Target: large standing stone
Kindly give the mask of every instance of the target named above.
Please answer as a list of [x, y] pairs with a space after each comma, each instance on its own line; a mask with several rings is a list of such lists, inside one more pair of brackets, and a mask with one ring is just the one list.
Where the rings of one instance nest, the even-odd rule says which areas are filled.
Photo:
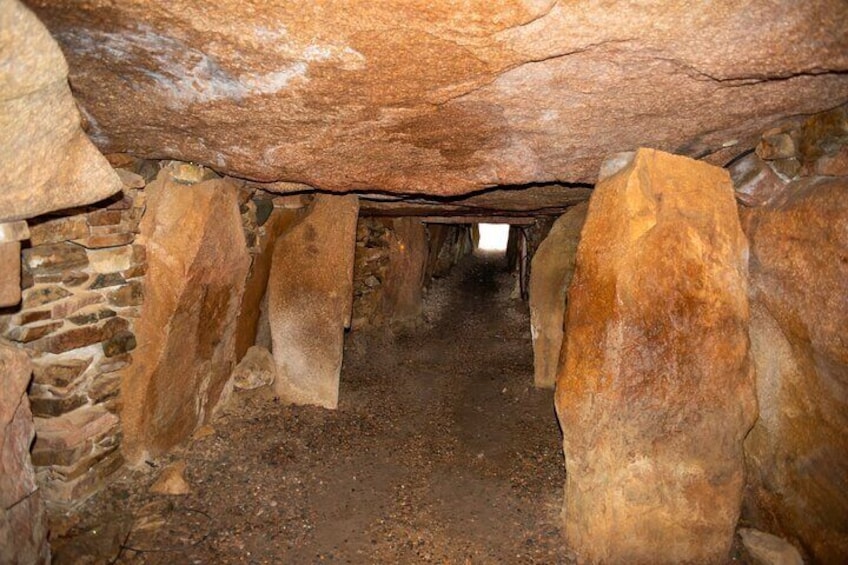
[[747, 244], [740, 228], [729, 175], [723, 170], [695, 160], [640, 148], [629, 166], [598, 184], [591, 199], [568, 298], [568, 331], [565, 361], [558, 375], [556, 405], [563, 431], [567, 473], [565, 517], [567, 540], [580, 557], [590, 562], [670, 563], [714, 563], [726, 560], [740, 509], [743, 484], [742, 441], [757, 414], [753, 377], [748, 351]]
[[385, 319], [391, 323], [403, 324], [415, 321], [421, 315], [424, 273], [428, 257], [428, 247], [427, 232], [423, 223], [416, 218], [395, 218], [390, 221], [387, 276], [382, 285], [382, 310]]
[[262, 304], [266, 291], [270, 272], [274, 246], [277, 237], [301, 217], [300, 211], [278, 208], [274, 208], [264, 225], [264, 233], [258, 243], [258, 251], [253, 258], [249, 274], [246, 281], [245, 288], [237, 324], [236, 341], [236, 359], [240, 361], [257, 340], [262, 309]]
[[59, 47], [35, 15], [15, 0], [0, 1], [0, 222], [29, 218], [54, 210], [90, 203], [105, 198], [121, 189], [120, 179], [80, 128], [80, 117], [67, 82], [67, 66]]
[[556, 379], [565, 328], [566, 293], [570, 285], [574, 270], [577, 247], [588, 208], [588, 203], [582, 203], [571, 208], [555, 222], [547, 236], [542, 242], [533, 256], [530, 274], [529, 293], [529, 303], [534, 354], [534, 380], [537, 387], [554, 387]]
[[227, 181], [211, 180], [192, 185], [177, 184], [164, 170], [158, 179], [147, 187], [147, 211], [141, 224], [141, 235], [147, 248], [148, 273], [145, 282], [145, 299], [135, 328], [138, 346], [122, 385], [124, 448], [131, 463], [148, 454], [159, 454], [190, 436], [196, 427], [208, 420], [213, 409], [227, 392], [225, 388], [235, 362], [234, 341], [235, 323], [243, 291], [249, 263], [237, 202], [237, 188]]
[[848, 178], [804, 178], [789, 185], [779, 199], [759, 208], [741, 208], [742, 225], [751, 242], [750, 270], [752, 303], [751, 342], [756, 367], [760, 417], [745, 442], [750, 498], [745, 505], [748, 518], [762, 528], [799, 538], [818, 563], [839, 563], [848, 560], [848, 359], [848, 341], [844, 338], [848, 322]]
[[341, 366], [344, 328], [350, 324], [352, 300], [352, 283], [358, 203], [356, 196], [319, 195], [315, 198], [306, 217], [289, 231], [278, 238], [275, 245], [268, 290], [270, 323], [273, 342], [273, 353], [277, 366], [276, 392], [285, 400], [298, 404], [312, 404], [336, 409]]
[[29, 449], [35, 434], [33, 420], [26, 391], [32, 371], [26, 353], [0, 341], [0, 417], [0, 563], [38, 564], [49, 563], [49, 547], [47, 543], [47, 530], [42, 499], [36, 485]]

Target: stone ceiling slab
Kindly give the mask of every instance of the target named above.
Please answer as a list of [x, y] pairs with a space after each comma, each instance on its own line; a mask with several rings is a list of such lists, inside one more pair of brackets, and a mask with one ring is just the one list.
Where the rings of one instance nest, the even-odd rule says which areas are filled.
[[558, 2], [550, 0], [441, 2], [253, 1], [128, 0], [122, 1], [29, 0], [29, 4], [58, 39], [69, 62], [71, 86], [87, 118], [91, 136], [103, 151], [200, 162], [222, 173], [263, 182], [295, 182], [330, 191], [374, 190], [452, 196], [494, 186], [539, 183], [593, 183], [603, 155], [648, 146], [721, 163], [754, 145], [752, 134], [783, 120], [836, 106], [848, 100], [848, 4], [841, 0], [795, 3], [719, 1], [699, 3], [667, 2], [618, 3], [614, 8], [598, 2]]

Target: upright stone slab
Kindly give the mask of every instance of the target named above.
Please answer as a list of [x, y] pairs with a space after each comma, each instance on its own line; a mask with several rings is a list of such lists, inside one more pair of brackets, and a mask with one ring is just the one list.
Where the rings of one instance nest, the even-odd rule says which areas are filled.
[[156, 455], [164, 452], [190, 436], [196, 427], [208, 420], [214, 408], [227, 393], [228, 380], [235, 363], [235, 328], [249, 263], [238, 207], [236, 186], [224, 180], [210, 180], [191, 185], [182, 184], [170, 178], [167, 170], [163, 170], [158, 179], [147, 187], [147, 211], [141, 223], [141, 239], [147, 250], [148, 270], [144, 285], [145, 299], [136, 328], [138, 347], [122, 383], [122, 418], [125, 437], [124, 449], [129, 461], [137, 462], [148, 454]]
[[275, 246], [268, 286], [269, 316], [273, 345], [273, 353], [277, 366], [276, 392], [285, 400], [297, 404], [308, 404], [337, 408], [344, 328], [350, 324], [352, 297], [352, 283], [358, 203], [356, 196], [319, 195], [315, 198], [306, 217], [289, 231], [278, 238]]
[[541, 388], [551, 388], [555, 386], [565, 328], [564, 323], [566, 304], [566, 293], [570, 285], [574, 270], [577, 247], [588, 208], [588, 203], [581, 203], [571, 208], [557, 220], [533, 256], [529, 284], [529, 302], [534, 358], [534, 385]]
[[46, 523], [41, 493], [37, 487], [29, 450], [35, 434], [33, 419], [26, 391], [32, 370], [26, 353], [0, 340], [0, 563], [42, 564], [50, 562]]
[[751, 327], [752, 355], [756, 367], [760, 417], [745, 442], [749, 486], [746, 490], [746, 517], [759, 528], [800, 540], [814, 563], [843, 563], [848, 561], [848, 362], [848, 260], [848, 177], [811, 177], [789, 183], [782, 194], [765, 206], [740, 209], [743, 228], [751, 243]]
[[569, 545], [587, 562], [634, 563], [720, 563], [727, 558], [739, 513], [744, 480], [742, 441], [756, 417], [756, 403], [747, 332], [748, 306], [746, 283], [747, 244], [740, 227], [729, 176], [724, 170], [695, 160], [641, 148], [627, 167], [596, 185], [578, 248], [576, 268], [569, 292], [567, 351], [558, 375], [556, 405], [563, 432], [567, 475], [564, 523]]
[[389, 265], [387, 280], [383, 281], [383, 312], [387, 321], [391, 323], [404, 324], [418, 319], [421, 314], [424, 274], [428, 256], [427, 232], [423, 223], [417, 218], [392, 218], [388, 253]]

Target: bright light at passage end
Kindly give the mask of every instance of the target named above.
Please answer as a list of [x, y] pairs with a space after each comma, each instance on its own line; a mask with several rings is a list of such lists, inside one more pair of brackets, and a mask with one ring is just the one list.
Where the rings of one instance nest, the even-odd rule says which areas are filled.
[[509, 233], [509, 224], [488, 224], [480, 223], [479, 228], [480, 237], [479, 244], [479, 250], [502, 251], [506, 250]]

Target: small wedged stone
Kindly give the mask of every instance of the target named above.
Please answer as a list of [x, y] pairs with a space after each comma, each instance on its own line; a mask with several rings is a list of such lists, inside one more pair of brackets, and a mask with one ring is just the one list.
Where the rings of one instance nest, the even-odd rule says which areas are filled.
[[34, 275], [62, 273], [72, 270], [84, 268], [88, 265], [88, 258], [84, 249], [78, 245], [68, 242], [62, 242], [47, 245], [43, 245], [24, 250], [22, 254], [23, 261], [30, 273]]
[[50, 336], [41, 340], [32, 343], [32, 347], [35, 351], [53, 353], [62, 353], [109, 340], [119, 332], [127, 329], [129, 323], [125, 319], [114, 317], [99, 325], [83, 326]]
[[737, 200], [746, 206], [762, 206], [773, 200], [785, 191], [786, 183], [774, 170], [755, 154], [751, 153], [733, 163], [728, 169], [732, 179]]
[[107, 299], [110, 304], [116, 307], [121, 307], [138, 306], [142, 304], [144, 300], [144, 288], [141, 281], [134, 280], [129, 282], [123, 286], [111, 292], [107, 295]]
[[99, 226], [112, 226], [120, 224], [123, 217], [121, 210], [112, 209], [108, 209], [98, 210], [90, 213], [85, 216], [87, 224], [92, 227]]
[[30, 243], [34, 247], [77, 239], [85, 237], [89, 234], [88, 226], [85, 217], [81, 215], [75, 215], [66, 217], [50, 218], [39, 218], [30, 221]]
[[126, 270], [136, 263], [135, 258], [135, 246], [124, 246], [118, 247], [94, 250], [90, 250], [88, 253], [89, 262], [93, 271], [99, 274], [115, 273]]
[[53, 306], [51, 310], [51, 315], [53, 319], [64, 319], [86, 307], [96, 304], [104, 302], [105, 298], [100, 293], [90, 292], [78, 293], [72, 297], [64, 301]]
[[72, 293], [60, 286], [49, 286], [45, 287], [34, 287], [23, 292], [22, 309], [32, 309], [61, 300], [70, 296]]
[[233, 384], [235, 388], [245, 390], [250, 390], [273, 384], [276, 377], [276, 366], [272, 354], [265, 347], [251, 346], [247, 351], [245, 355], [236, 367], [232, 376]]
[[174, 495], [174, 496], [190, 494], [191, 489], [184, 475], [188, 464], [182, 460], [174, 463], [163, 469], [158, 478], [150, 488], [150, 492], [157, 494]]
[[[107, 365], [100, 368], [100, 372], [89, 386], [88, 391], [89, 397], [94, 404], [99, 404], [104, 403], [116, 397], [120, 390], [120, 384], [122, 375], [117, 371], [129, 365], [131, 361], [131, 357], [120, 357], [121, 366], [112, 367]], [[115, 361], [116, 366], [119, 361]]]
[[785, 540], [774, 535], [750, 528], [740, 528], [739, 533], [745, 548], [754, 560], [757, 565], [804, 565], [804, 561], [796, 548]]
[[103, 343], [103, 350], [105, 357], [110, 358], [124, 354], [136, 348], [137, 343], [135, 335], [130, 330], [124, 330], [118, 332], [113, 336]]
[[126, 284], [126, 281], [120, 273], [102, 273], [97, 275], [88, 288], [93, 290]]
[[32, 412], [35, 417], [45, 418], [52, 417], [56, 417], [74, 410], [82, 406], [88, 402], [88, 397], [81, 395], [73, 395], [65, 397], [43, 396], [37, 396], [31, 395], [30, 400]]
[[776, 133], [769, 135], [764, 135], [760, 141], [756, 148], [756, 153], [761, 159], [770, 161], [793, 158], [796, 156], [796, 149], [794, 141], [789, 133]]
[[56, 321], [44, 324], [21, 327], [14, 327], [7, 332], [6, 336], [9, 340], [21, 343], [28, 343], [42, 338], [49, 335], [60, 328], [64, 325], [62, 321]]
[[[120, 450], [113, 450], [109, 455], [92, 466], [86, 472], [81, 474], [74, 479], [66, 481], [60, 480], [53, 480], [49, 475], [40, 480], [45, 497], [54, 505], [64, 505], [76, 507], [91, 496], [105, 487], [112, 475], [124, 465], [125, 460]], [[40, 472], [41, 477], [47, 474]]]
[[77, 326], [95, 324], [105, 319], [111, 318], [116, 316], [116, 311], [96, 305], [93, 307], [85, 308], [74, 315], [67, 318], [68, 321]]
[[97, 249], [114, 247], [127, 245], [133, 242], [135, 238], [135, 234], [131, 233], [111, 233], [109, 234], [91, 235], [85, 238], [74, 240], [74, 243], [89, 249]]
[[20, 313], [14, 317], [12, 323], [21, 326], [51, 319], [51, 312], [48, 310], [38, 310], [36, 311], [29, 311]]
[[33, 458], [38, 453], [57, 452], [77, 448], [88, 442], [95, 443], [113, 431], [119, 423], [118, 417], [99, 405], [88, 405], [54, 418], [39, 418], [35, 419], [37, 434], [36, 442], [33, 448]]
[[121, 168], [116, 168], [115, 171], [120, 179], [125, 190], [130, 189], [141, 189], [145, 187], [146, 183], [144, 177], [131, 171]]
[[74, 383], [85, 371], [90, 365], [93, 359], [89, 357], [82, 359], [72, 359], [45, 363], [37, 361], [33, 363], [33, 381], [38, 384], [61, 389], [68, 387]]

